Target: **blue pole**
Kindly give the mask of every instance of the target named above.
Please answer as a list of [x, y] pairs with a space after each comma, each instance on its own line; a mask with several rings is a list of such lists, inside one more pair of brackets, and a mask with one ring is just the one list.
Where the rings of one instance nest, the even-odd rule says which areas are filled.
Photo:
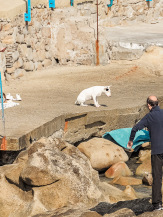
[[31, 0], [28, 0], [28, 13], [25, 13], [24, 16], [26, 22], [30, 22], [31, 20]]
[[0, 85], [1, 95], [1, 99], [2, 113], [2, 120], [4, 123], [4, 110], [3, 101], [3, 97], [2, 84], [1, 75], [1, 71], [0, 74]]
[[74, 2], [73, 4], [73, 0], [70, 0], [71, 7], [72, 5], [73, 7]]
[[49, 8], [55, 8], [55, 0], [49, 0]]
[[153, 0], [146, 0], [148, 2]]
[[111, 7], [113, 4], [113, 0], [110, 0], [110, 4], [106, 5], [109, 7]]

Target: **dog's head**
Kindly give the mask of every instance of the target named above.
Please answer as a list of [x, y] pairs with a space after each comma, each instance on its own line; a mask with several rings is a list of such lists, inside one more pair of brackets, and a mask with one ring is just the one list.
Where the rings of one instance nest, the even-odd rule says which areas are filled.
[[111, 91], [110, 87], [112, 86], [104, 86], [104, 92], [109, 98], [111, 95]]

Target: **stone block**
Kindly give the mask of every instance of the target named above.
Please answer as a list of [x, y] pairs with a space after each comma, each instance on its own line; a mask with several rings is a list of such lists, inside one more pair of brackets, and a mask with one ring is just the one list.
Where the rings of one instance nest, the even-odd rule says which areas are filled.
[[19, 48], [21, 55], [24, 56], [26, 55], [27, 45], [25, 44], [20, 44], [18, 48]]
[[13, 68], [7, 68], [7, 74], [11, 74], [15, 71], [15, 67], [11, 67]]
[[33, 55], [32, 48], [27, 48], [26, 51], [26, 58], [29, 60], [33, 60]]
[[24, 36], [25, 35], [21, 34], [18, 33], [16, 37], [16, 42], [20, 44], [24, 43]]
[[9, 35], [5, 37], [2, 41], [3, 44], [10, 44], [8, 45], [13, 44], [15, 43], [15, 41], [12, 35]]
[[43, 27], [41, 31], [42, 35], [42, 37], [49, 38], [51, 38], [51, 28], [49, 27]]
[[34, 69], [34, 64], [31, 60], [30, 62], [25, 62], [24, 65], [24, 69], [27, 71], [33, 71]]
[[12, 56], [13, 62], [17, 61], [19, 57], [19, 52], [17, 51], [13, 52], [12, 51]]
[[43, 66], [46, 67], [47, 67], [52, 65], [52, 61], [49, 59], [45, 59], [42, 63]]
[[38, 50], [37, 52], [38, 60], [40, 61], [44, 61], [46, 59], [46, 55], [44, 50]]
[[36, 20], [33, 21], [33, 26], [37, 32], [41, 29], [42, 26], [41, 23]]
[[11, 30], [12, 26], [12, 24], [10, 23], [5, 24], [7, 25], [2, 26], [2, 30], [5, 31]]
[[40, 70], [43, 68], [42, 64], [43, 63], [39, 62], [37, 64], [37, 69]]
[[3, 74], [5, 72], [6, 68], [6, 61], [5, 54], [4, 53], [0, 53], [0, 70]]
[[26, 35], [24, 40], [27, 46], [31, 46], [31, 45], [33, 38], [32, 39], [31, 35]]
[[19, 58], [13, 65], [13, 67], [17, 68], [21, 68], [23, 65], [23, 61], [21, 57], [19, 57]]
[[34, 62], [37, 62], [38, 60], [38, 55], [36, 50], [33, 50], [33, 58]]
[[138, 59], [143, 55], [144, 51], [141, 49], [130, 49], [119, 47], [120, 48], [113, 47], [111, 57], [112, 60], [133, 60]]
[[14, 79], [19, 78], [24, 76], [25, 72], [25, 70], [23, 69], [16, 69], [12, 76]]
[[45, 55], [46, 55], [46, 59], [51, 59], [52, 57], [51, 58], [51, 53], [50, 52], [46, 52]]

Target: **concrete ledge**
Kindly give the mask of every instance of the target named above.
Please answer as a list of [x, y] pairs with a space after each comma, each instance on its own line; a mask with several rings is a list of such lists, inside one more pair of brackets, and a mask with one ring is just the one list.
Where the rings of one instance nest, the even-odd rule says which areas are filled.
[[[37, 141], [42, 137], [48, 137], [53, 135], [56, 131], [63, 130], [63, 139], [73, 144], [83, 140], [85, 140], [93, 136], [101, 136], [107, 131], [113, 130], [119, 128], [126, 127], [130, 127], [138, 120], [144, 115], [145, 109], [144, 105], [140, 113], [138, 107], [129, 109], [120, 109], [104, 111], [88, 112], [73, 114], [63, 115], [59, 116], [37, 128], [34, 129], [30, 132], [17, 138], [7, 138], [7, 150], [14, 151], [21, 150], [28, 147], [33, 141]], [[2, 144], [2, 138], [0, 141]]]
[[[1, 4], [0, 11], [0, 19], [6, 19], [13, 20], [17, 15], [21, 15], [25, 13], [26, 11], [26, 0], [9, 0], [3, 1], [5, 0], [0, 0], [0, 6]], [[70, 1], [66, 0], [58, 0], [60, 1], [55, 1], [55, 4], [56, 8], [70, 7]], [[48, 9], [49, 5], [48, 0], [32, 0], [31, 3], [31, 7], [35, 7], [41, 4], [46, 6]], [[78, 3], [87, 2], [87, 0], [74, 0], [74, 5], [75, 7]]]
[[14, 3], [12, 0], [8, 0], [4, 1], [5, 0], [0, 0], [0, 6], [1, 4], [0, 11], [0, 18], [3, 19], [11, 19], [11, 20], [16, 16], [22, 14], [26, 12], [26, 5], [25, 1], [21, 0], [14, 0]]

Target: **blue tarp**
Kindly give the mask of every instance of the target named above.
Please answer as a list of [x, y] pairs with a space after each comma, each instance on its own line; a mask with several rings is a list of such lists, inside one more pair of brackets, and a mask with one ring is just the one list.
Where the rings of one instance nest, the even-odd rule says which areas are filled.
[[[103, 136], [103, 138], [107, 139], [114, 142], [115, 143], [122, 147], [126, 149], [128, 149], [127, 146], [129, 139], [131, 131], [132, 128], [123, 128], [115, 130], [108, 132], [106, 132]], [[141, 131], [137, 131], [137, 132], [134, 139], [132, 148], [136, 151], [140, 148], [143, 143], [151, 141], [150, 140], [149, 132], [145, 130], [139, 130]]]

